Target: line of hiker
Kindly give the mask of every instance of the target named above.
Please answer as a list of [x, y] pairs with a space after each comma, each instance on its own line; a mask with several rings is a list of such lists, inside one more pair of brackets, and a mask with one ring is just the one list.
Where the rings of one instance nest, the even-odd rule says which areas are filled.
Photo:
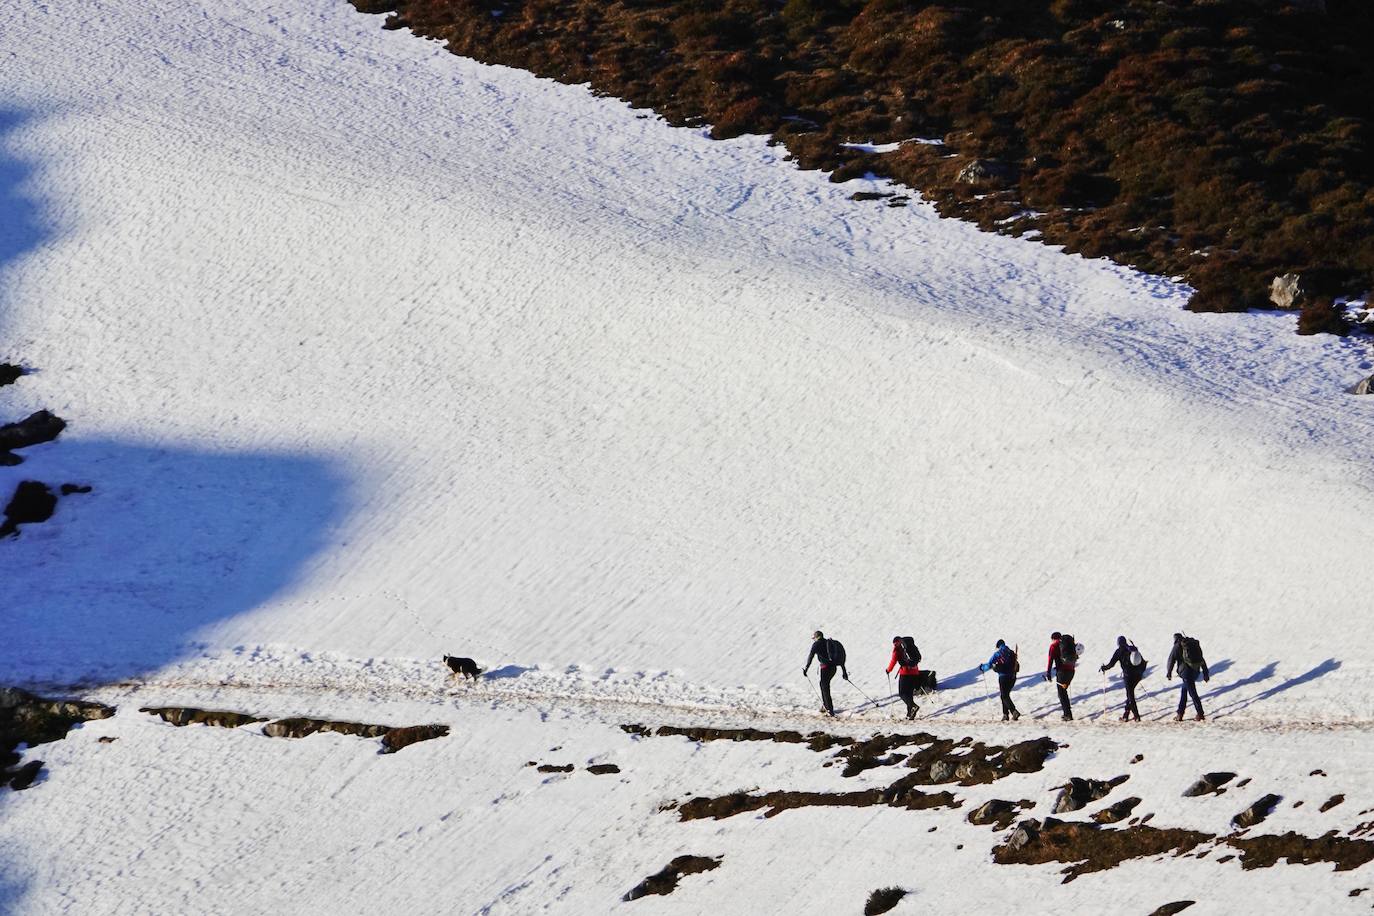
[[[1175, 632], [1165, 677], [1171, 681], [1176, 670], [1182, 683], [1175, 721], [1182, 721], [1190, 698], [1196, 712], [1195, 719], [1202, 722], [1205, 715], [1196, 685], [1199, 675], [1205, 683], [1210, 680], [1210, 673], [1198, 639]], [[1056, 631], [1051, 634], [1044, 677], [1055, 683], [1063, 720], [1070, 721], [1074, 718], [1069, 692], [1083, 648], [1071, 635]], [[897, 693], [905, 705], [907, 719], [915, 718], [919, 708], [914, 696], [925, 678], [919, 667], [921, 654], [913, 638], [893, 636], [890, 660], [885, 670], [888, 675], [897, 669]], [[802, 673], [808, 678], [812, 660], [819, 662], [819, 688], [823, 713], [835, 715], [830, 686], [836, 670], [849, 682], [844, 645], [817, 630], [812, 637], [812, 646]], [[1126, 695], [1121, 721], [1141, 721], [1135, 693], [1149, 665], [1135, 644], [1124, 636], [1119, 636], [1114, 653], [1099, 669], [1102, 674], [1119, 665]], [[977, 667], [980, 672], [992, 671], [996, 674], [1004, 721], [1019, 719], [1021, 715], [1012, 698], [1020, 669], [1019, 650], [998, 639], [992, 656]]]

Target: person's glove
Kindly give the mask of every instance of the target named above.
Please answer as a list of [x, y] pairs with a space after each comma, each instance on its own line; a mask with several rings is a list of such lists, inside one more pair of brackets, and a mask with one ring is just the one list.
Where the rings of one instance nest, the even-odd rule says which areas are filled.
[[1099, 671], [1104, 672], [1104, 674], [1107, 669], [1106, 665], [1100, 666]]
[[989, 669], [986, 663], [981, 663], [979, 667], [980, 672], [985, 672]]
[[1204, 677], [1204, 681], [1205, 683], [1210, 681], [1210, 675], [1205, 673]]
[[1044, 676], [1045, 680], [1048, 681], [1052, 680], [1052, 676], [1051, 672], [1047, 671]]
[[809, 668], [804, 668], [803, 671], [804, 677], [809, 677]]
[[846, 670], [842, 669], [842, 676], [845, 681], [849, 681], [850, 680]]

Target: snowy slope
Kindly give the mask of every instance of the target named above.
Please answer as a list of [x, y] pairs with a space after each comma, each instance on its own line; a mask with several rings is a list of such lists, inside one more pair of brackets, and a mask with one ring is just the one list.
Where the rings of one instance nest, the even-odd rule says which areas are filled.
[[4, 551], [25, 601], [2, 662], [38, 678], [125, 675], [174, 661], [192, 641], [215, 653], [241, 645], [362, 657], [430, 657], [454, 649], [503, 664], [674, 671], [689, 683], [788, 685], [816, 625], [842, 636], [871, 673], [893, 632], [916, 631], [936, 670], [966, 670], [1000, 635], [1040, 652], [1050, 628], [1071, 628], [1096, 657], [1125, 629], [1162, 659], [1171, 631], [1193, 628], [1236, 678], [1278, 663], [1271, 686], [1337, 659], [1341, 669], [1267, 705], [1273, 715], [1369, 718], [1368, 662], [1343, 650], [1370, 642], [1366, 576], [1349, 560], [1374, 531], [1367, 449], [1371, 407], [1339, 391], [1357, 375], [1358, 344], [1296, 338], [1273, 327], [1289, 318], [1185, 315], [1170, 284], [938, 219], [929, 209], [862, 208], [818, 174], [793, 172], [757, 137], [717, 144], [577, 90], [462, 61], [334, 3], [209, 5], [23, 4], [4, 30], [12, 112], [3, 145], [33, 227], [10, 228], [3, 303], [7, 350], [41, 370], [5, 395], [8, 412], [46, 405], [73, 422], [64, 439], [2, 476], [89, 479], [98, 489]]
[[[195, 856], [224, 856], [238, 880], [282, 868], [280, 851], [335, 837], [345, 846], [302, 861], [322, 910], [387, 900], [423, 908], [430, 887], [463, 892], [464, 912], [502, 901], [502, 888], [534, 887], [506, 909], [598, 912], [665, 860], [679, 833], [657, 835], [603, 882], [598, 865], [681, 779], [675, 746], [618, 815], [581, 822], [574, 814], [601, 801], [579, 790], [553, 804], [571, 832], [555, 851], [507, 845], [550, 810], [542, 796], [502, 807], [497, 843], [484, 822], [445, 829], [441, 814], [504, 799], [514, 757], [586, 736], [588, 754], [622, 749], [617, 713], [586, 711], [590, 700], [793, 714], [816, 704], [797, 670], [817, 625], [847, 642], [856, 683], [879, 694], [889, 637], [911, 631], [951, 688], [925, 710], [961, 728], [992, 713], [973, 668], [1001, 636], [1022, 646], [1033, 671], [1052, 628], [1072, 629], [1095, 663], [1124, 630], [1161, 666], [1174, 629], [1201, 635], [1215, 669], [1208, 696], [1218, 731], [1148, 740], [1185, 743], [1157, 784], [1192, 780], [1221, 746], [1239, 755], [1339, 758], [1356, 774], [1374, 711], [1365, 547], [1374, 535], [1373, 406], [1342, 392], [1369, 368], [1360, 342], [1293, 337], [1289, 317], [1185, 315], [1172, 283], [938, 219], [930, 208], [882, 209], [846, 199], [869, 185], [795, 171], [760, 137], [718, 143], [583, 91], [460, 60], [336, 1], [21, 1], [0, 26], [7, 93], [0, 114], [0, 355], [38, 370], [0, 393], [6, 419], [46, 406], [72, 423], [61, 439], [0, 470], [0, 492], [27, 478], [94, 485], [1, 549], [4, 679], [53, 688], [123, 681], [105, 693], [341, 716], [395, 703], [393, 718], [470, 723], [478, 748], [515, 736], [496, 760], [460, 741], [422, 746], [383, 761], [329, 735], [266, 750], [238, 732], [166, 731], [129, 708], [50, 751], [52, 779], [4, 806], [0, 853], [23, 876], [24, 909], [192, 909], [274, 910], [272, 888], [211, 887]], [[478, 685], [473, 703], [438, 692], [440, 653], [472, 654], [505, 676]], [[120, 836], [176, 876], [153, 905], [136, 903], [152, 876], [115, 880], [132, 850], [101, 845]], [[64, 830], [113, 784], [126, 801], [80, 844]], [[374, 801], [366, 812], [290, 807], [324, 787]], [[694, 878], [723, 896], [666, 903], [690, 911], [726, 905], [740, 885], [723, 870]], [[449, 801], [416, 796], [438, 766], [471, 774]], [[1269, 729], [1293, 721], [1341, 725], [1307, 750]], [[158, 845], [158, 794], [200, 833]], [[1142, 739], [1102, 733], [1092, 760], [1131, 756]], [[724, 761], [681, 792], [737, 788]], [[834, 886], [832, 901], [851, 901], [881, 876], [870, 870]], [[740, 876], [770, 871], [765, 846], [727, 864]], [[870, 852], [889, 843], [886, 812], [854, 842]], [[986, 864], [980, 859], [945, 875], [952, 896]], [[239, 813], [192, 817], [206, 791]], [[1085, 670], [1079, 693], [1096, 714], [1103, 684]], [[231, 853], [219, 831], [248, 836], [285, 830]], [[792, 813], [813, 846], [825, 835], [810, 811]], [[468, 874], [436, 874], [476, 848], [484, 850]], [[243, 785], [212, 775], [230, 753]], [[544, 735], [532, 709], [566, 715]], [[1173, 699], [1160, 694], [1146, 712], [1161, 719]], [[283, 806], [306, 824], [280, 828]]]

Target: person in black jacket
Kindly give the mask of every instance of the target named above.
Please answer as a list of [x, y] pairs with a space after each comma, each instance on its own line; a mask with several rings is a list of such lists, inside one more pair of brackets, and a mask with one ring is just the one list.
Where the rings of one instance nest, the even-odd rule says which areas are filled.
[[1182, 721], [1187, 704], [1187, 700], [1191, 697], [1196, 713], [1195, 720], [1200, 721], [1206, 719], [1196, 686], [1197, 675], [1201, 672], [1204, 682], [1209, 681], [1210, 677], [1208, 667], [1197, 640], [1185, 637], [1180, 633], [1175, 633], [1173, 646], [1168, 661], [1166, 678], [1171, 680], [1176, 667], [1182, 682], [1180, 697], [1175, 721]]
[[[1123, 636], [1119, 636], [1116, 649], [1109, 662], [1101, 666], [1100, 671], [1105, 672], [1120, 663], [1126, 694], [1126, 702], [1122, 721], [1129, 721], [1133, 715], [1136, 722], [1141, 721], [1135, 697], [1135, 688], [1143, 677], [1146, 666], [1145, 660], [1140, 656], [1136, 647]], [[1132, 654], [1140, 658], [1139, 665], [1132, 665], [1130, 661]]]
[[817, 630], [813, 635], [813, 642], [804, 669], [804, 676], [809, 676], [809, 666], [814, 658], [819, 664], [819, 680], [823, 707], [822, 711], [831, 716], [835, 715], [830, 689], [830, 683], [838, 666], [844, 679], [849, 680], [846, 667], [843, 661], [831, 657], [832, 651], [831, 640], [826, 639], [821, 631]]

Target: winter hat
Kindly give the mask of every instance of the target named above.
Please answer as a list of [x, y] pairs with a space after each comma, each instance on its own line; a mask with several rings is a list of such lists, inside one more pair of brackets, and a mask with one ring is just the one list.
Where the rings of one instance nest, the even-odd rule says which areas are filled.
[[813, 639], [819, 639], [823, 638], [823, 633], [819, 629], [813, 633]]
[[1117, 642], [1119, 646], [1125, 647], [1129, 643], [1124, 635], [1120, 635]]
[[1173, 639], [1176, 643], [1183, 639], [1183, 635], [1180, 633], [1173, 634]]
[[996, 648], [1002, 648], [1006, 645], [1004, 640], [998, 639], [996, 643]]
[[1061, 633], [1058, 631], [1054, 631], [1051, 635], [1052, 640], [1057, 640], [1061, 638]]
[[892, 637], [892, 642], [894, 645], [900, 643], [902, 637], [896, 636]]

